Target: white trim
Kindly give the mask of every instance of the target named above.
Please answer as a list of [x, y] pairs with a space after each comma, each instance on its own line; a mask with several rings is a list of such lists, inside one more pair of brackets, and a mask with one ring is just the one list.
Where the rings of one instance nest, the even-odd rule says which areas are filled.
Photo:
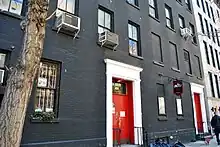
[[[106, 123], [106, 133], [107, 143], [107, 147], [111, 147], [113, 146], [112, 121], [113, 121], [112, 116], [112, 78], [122, 78], [126, 80], [129, 80], [133, 82], [133, 96], [134, 116], [134, 126], [137, 127], [142, 127], [142, 107], [141, 102], [140, 77], [140, 73], [143, 69], [141, 68], [126, 64], [116, 61], [109, 59], [105, 59], [106, 67]], [[138, 137], [135, 130], [134, 131], [135, 139], [135, 143], [137, 143], [138, 142]], [[139, 138], [140, 139], [139, 141], [143, 142], [143, 138]]]
[[204, 91], [204, 87], [205, 86], [194, 83], [190, 83], [191, 85], [192, 100], [193, 102], [194, 118], [194, 123], [196, 130], [196, 134], [198, 134], [197, 120], [196, 115], [196, 111], [194, 97], [194, 93], [196, 93], [200, 94], [200, 99], [202, 115], [203, 127], [204, 132], [208, 132], [208, 126], [207, 122], [206, 109], [205, 102]]

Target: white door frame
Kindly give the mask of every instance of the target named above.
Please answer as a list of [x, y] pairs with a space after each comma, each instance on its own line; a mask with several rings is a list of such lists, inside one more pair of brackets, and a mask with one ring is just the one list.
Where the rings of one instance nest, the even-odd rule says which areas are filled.
[[[127, 80], [132, 81], [133, 95], [134, 118], [134, 126], [137, 127], [142, 127], [142, 109], [141, 100], [140, 73], [143, 69], [139, 67], [137, 67], [123, 63], [109, 59], [105, 59], [106, 67], [106, 133], [107, 143], [107, 147], [111, 147], [113, 146], [113, 142], [112, 125], [113, 127], [112, 120], [113, 122], [112, 113], [112, 100], [113, 102], [112, 93], [112, 79], [115, 78], [121, 78]], [[134, 128], [134, 138], [135, 143], [142, 142], [143, 142], [143, 138], [138, 138], [137, 134], [138, 135], [142, 135], [137, 133]]]
[[208, 132], [208, 126], [207, 122], [206, 109], [205, 102], [204, 91], [204, 87], [205, 86], [194, 83], [190, 83], [191, 85], [192, 99], [193, 103], [194, 117], [194, 123], [196, 130], [196, 134], [198, 134], [197, 118], [196, 117], [196, 110], [194, 98], [194, 93], [196, 93], [200, 94], [200, 96], [201, 110], [202, 114], [203, 128], [204, 132]]

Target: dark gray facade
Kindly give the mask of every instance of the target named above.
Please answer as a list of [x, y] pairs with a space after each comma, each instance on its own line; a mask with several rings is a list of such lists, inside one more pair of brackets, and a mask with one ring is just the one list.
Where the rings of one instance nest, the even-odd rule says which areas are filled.
[[[73, 37], [63, 33], [57, 33], [54, 29], [54, 18], [48, 21], [43, 56], [43, 58], [61, 62], [61, 67], [58, 112], [58, 119], [52, 123], [34, 122], [30, 121], [30, 116], [34, 110], [35, 89], [34, 88], [27, 112], [21, 146], [31, 146], [36, 145], [40, 147], [65, 146], [102, 146], [106, 144], [106, 103], [105, 99], [106, 95], [106, 76], [105, 74], [106, 70], [104, 60], [107, 58], [135, 66], [141, 67], [144, 69], [141, 75], [141, 86], [143, 123], [143, 127], [147, 130], [149, 139], [158, 136], [176, 135], [176, 129], [179, 135], [182, 140], [187, 141], [193, 140], [194, 132], [193, 109], [192, 104], [191, 91], [189, 83], [192, 82], [202, 84], [202, 80], [198, 79], [194, 74], [198, 67], [195, 64], [194, 58], [191, 59], [192, 75], [186, 75], [186, 70], [183, 60], [183, 49], [187, 49], [192, 57], [195, 55], [200, 56], [199, 46], [186, 41], [180, 37], [179, 31], [178, 14], [184, 15], [186, 27], [190, 23], [195, 24], [193, 14], [186, 9], [185, 1], [182, 6], [177, 1], [169, 0], [166, 1], [157, 0], [159, 16], [158, 20], [149, 17], [149, 8], [148, 1], [140, 0], [138, 9], [125, 1], [93, 0], [80, 0], [78, 14], [82, 21], [79, 36], [73, 41]], [[10, 51], [10, 65], [15, 65], [22, 43], [22, 39], [23, 33], [19, 25], [22, 18], [7, 12], [0, 12], [0, 49]], [[100, 5], [114, 12], [114, 32], [118, 34], [120, 43], [116, 51], [103, 48], [97, 45], [97, 32], [98, 6]], [[128, 52], [128, 30], [127, 26], [129, 20], [136, 23], [140, 26], [140, 37], [142, 54], [142, 58], [130, 56]], [[176, 109], [175, 97], [172, 90], [172, 78], [178, 78], [184, 80], [184, 92], [182, 100], [183, 116], [177, 116]], [[152, 46], [151, 32], [158, 34], [161, 38], [162, 42], [163, 58], [163, 65], [155, 64]], [[158, 108], [156, 82], [165, 85], [166, 116], [158, 116]], [[171, 53], [169, 49], [169, 40], [177, 45], [179, 66], [180, 71], [175, 71], [171, 69]], [[166, 2], [172, 9], [175, 30], [171, 30], [166, 27], [164, 5], [165, 1]], [[49, 14], [50, 14], [56, 9], [57, 3], [55, 0], [51, 0]], [[157, 74], [161, 73], [162, 77]]]

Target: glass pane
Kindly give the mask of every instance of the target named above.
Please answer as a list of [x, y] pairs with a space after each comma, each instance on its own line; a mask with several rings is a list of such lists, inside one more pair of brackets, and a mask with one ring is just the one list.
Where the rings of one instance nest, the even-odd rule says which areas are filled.
[[138, 55], [137, 48], [137, 42], [133, 41], [134, 40], [129, 40], [129, 53], [133, 55], [137, 55], [136, 56]]
[[75, 0], [67, 0], [67, 10], [65, 10], [73, 14], [75, 13]]
[[104, 29], [102, 27], [98, 26], [98, 33], [100, 33], [104, 32]]
[[5, 64], [5, 62], [6, 54], [1, 54], [0, 52], [0, 67], [4, 68]]
[[113, 93], [116, 94], [126, 94], [126, 84], [124, 83], [113, 83]]
[[151, 7], [149, 7], [149, 14], [155, 18], [156, 18], [156, 14], [155, 9], [154, 9]]
[[135, 5], [135, 0], [127, 0], [128, 2], [134, 5]]
[[166, 20], [166, 25], [171, 28], [171, 20], [167, 19]]
[[58, 6], [57, 7], [61, 9], [66, 10], [66, 0], [58, 0]]
[[137, 40], [135, 41], [139, 40], [137, 38], [137, 27], [133, 26], [132, 27], [132, 39]]
[[183, 114], [182, 107], [182, 100], [180, 99], [176, 99], [177, 109], [177, 113], [178, 115], [182, 115]]
[[0, 0], [0, 9], [6, 11], [8, 11], [10, 3], [10, 1], [8, 0]]
[[170, 18], [170, 14], [169, 9], [165, 8], [165, 16], [168, 18]]
[[22, 8], [23, 2], [23, 0], [12, 0], [11, 3], [9, 11], [16, 14], [21, 15]]
[[0, 83], [3, 83], [5, 70], [0, 70]]
[[160, 114], [166, 114], [165, 109], [165, 101], [164, 97], [158, 97], [159, 113]]
[[154, 0], [149, 0], [149, 5], [153, 7], [155, 7], [155, 5]]
[[111, 29], [111, 15], [105, 12], [105, 27], [109, 29], [110, 31]]
[[132, 25], [128, 24], [128, 30], [129, 38], [132, 38]]
[[183, 25], [183, 20], [180, 16], [179, 18], [179, 23], [181, 28], [185, 27]]
[[105, 24], [105, 20], [104, 11], [100, 10], [98, 10], [98, 23], [99, 25], [104, 26]]

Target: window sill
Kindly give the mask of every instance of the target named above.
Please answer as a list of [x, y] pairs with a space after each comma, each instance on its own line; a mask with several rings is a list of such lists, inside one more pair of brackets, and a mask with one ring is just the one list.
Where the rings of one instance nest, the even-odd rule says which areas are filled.
[[180, 70], [173, 67], [171, 69], [176, 72], [180, 73]]
[[176, 1], [182, 6], [183, 6], [182, 2], [181, 2], [177, 0]]
[[184, 120], [184, 116], [182, 115], [178, 115], [177, 118], [177, 120]]
[[168, 119], [166, 115], [159, 115], [158, 118], [159, 121], [167, 121]]
[[202, 78], [201, 77], [197, 77], [198, 80], [202, 80]]
[[175, 33], [177, 32], [172, 28], [166, 25], [167, 28]]
[[160, 23], [160, 20], [158, 18], [154, 17], [149, 14], [149, 18], [150, 17]]
[[54, 124], [55, 123], [59, 123], [59, 122], [58, 118], [56, 118], [50, 121], [45, 121], [38, 119], [31, 118], [31, 120], [30, 118], [31, 123], [49, 123]]
[[160, 62], [154, 61], [153, 60], [153, 64], [163, 67], [164, 67], [164, 64]]
[[0, 14], [2, 14], [12, 17], [16, 18], [20, 20], [22, 20], [24, 17], [17, 14], [11, 12], [5, 11], [0, 10]]
[[188, 8], [186, 8], [188, 12], [192, 14], [192, 10], [191, 10]]
[[134, 55], [130, 53], [129, 54], [129, 55], [135, 58], [142, 60], [145, 59], [143, 57]]
[[132, 4], [127, 1], [126, 2], [126, 3], [139, 10], [140, 10], [140, 7]]
[[192, 45], [193, 43], [195, 46], [199, 46], [198, 45], [196, 42], [192, 41]]
[[186, 73], [187, 76], [193, 77], [193, 75], [189, 73]]

